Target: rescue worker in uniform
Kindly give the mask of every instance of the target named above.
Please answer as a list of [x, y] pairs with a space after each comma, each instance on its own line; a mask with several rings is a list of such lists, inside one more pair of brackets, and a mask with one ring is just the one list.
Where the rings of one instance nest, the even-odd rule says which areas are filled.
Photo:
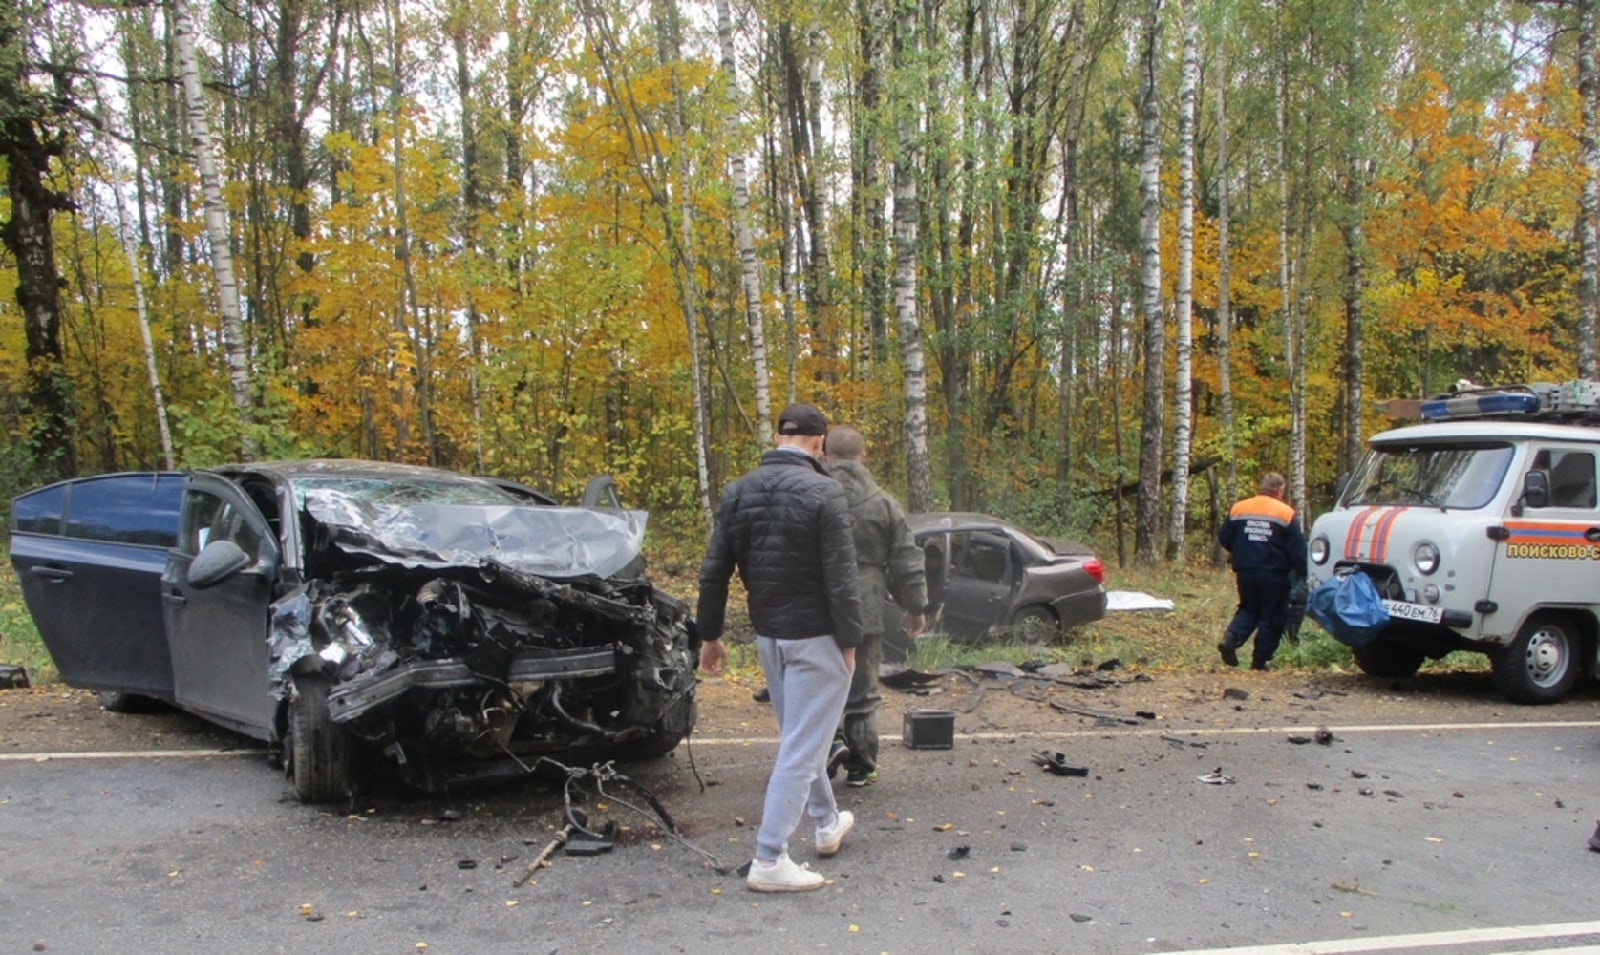
[[1267, 473], [1259, 480], [1258, 495], [1236, 502], [1218, 533], [1219, 543], [1230, 553], [1230, 564], [1236, 576], [1238, 607], [1217, 649], [1225, 665], [1238, 666], [1237, 650], [1255, 636], [1251, 668], [1264, 671], [1279, 646], [1285, 628], [1291, 586], [1306, 577], [1306, 542], [1293, 508], [1283, 500], [1286, 479], [1279, 473]]

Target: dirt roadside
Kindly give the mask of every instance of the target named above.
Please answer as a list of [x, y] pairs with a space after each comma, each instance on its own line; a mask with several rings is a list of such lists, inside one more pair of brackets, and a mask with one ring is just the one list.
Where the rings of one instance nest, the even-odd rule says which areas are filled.
[[[983, 668], [933, 674], [925, 686], [908, 690], [886, 689], [879, 729], [886, 735], [900, 734], [907, 710], [923, 708], [955, 711], [955, 733], [1043, 734], [1131, 726], [1178, 734], [1216, 729], [1377, 725], [1600, 720], [1600, 681], [1589, 681], [1565, 702], [1547, 707], [1515, 706], [1496, 697], [1487, 671], [1428, 672], [1408, 680], [1382, 680], [1355, 673], [1320, 671], [1150, 671], [1121, 668], [1056, 673], [1052, 679], [1006, 673], [1003, 663], [993, 672]], [[170, 709], [151, 713], [110, 713], [100, 707], [95, 693], [58, 686], [0, 690], [0, 755], [25, 754], [255, 748], [258, 743]], [[708, 738], [770, 736], [774, 728], [769, 708], [752, 697], [763, 681], [757, 671], [705, 678], [699, 691], [700, 713], [697, 735]]]

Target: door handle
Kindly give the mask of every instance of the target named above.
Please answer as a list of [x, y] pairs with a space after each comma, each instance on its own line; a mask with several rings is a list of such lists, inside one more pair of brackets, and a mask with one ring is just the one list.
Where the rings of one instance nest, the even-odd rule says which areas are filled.
[[1600, 542], [1600, 527], [1596, 527], [1590, 526], [1584, 533], [1585, 539], [1590, 542]]
[[180, 591], [169, 591], [163, 594], [163, 600], [168, 603], [178, 606], [186, 605], [187, 599]]
[[30, 572], [34, 575], [49, 580], [59, 582], [70, 580], [74, 577], [74, 573], [66, 568], [51, 566], [34, 566]]

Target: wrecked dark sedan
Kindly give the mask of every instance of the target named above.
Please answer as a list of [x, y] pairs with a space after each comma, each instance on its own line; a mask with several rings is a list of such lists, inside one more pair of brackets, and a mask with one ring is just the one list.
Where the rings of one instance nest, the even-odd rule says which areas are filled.
[[[1102, 619], [1106, 605], [1102, 564], [1085, 546], [1039, 538], [999, 518], [979, 513], [939, 512], [907, 515], [915, 540], [924, 552], [930, 603], [928, 632], [971, 643], [1004, 631], [1028, 642], [1047, 642], [1073, 627]], [[885, 658], [899, 663], [909, 651], [911, 642], [903, 630], [886, 634]], [[900, 619], [896, 611], [885, 620]]]
[[660, 755], [673, 749], [695, 723], [695, 634], [687, 606], [649, 584], [639, 555], [646, 515], [618, 508], [608, 478], [592, 482], [583, 507], [561, 507], [524, 485], [419, 467], [358, 461], [317, 460], [239, 465], [189, 473], [124, 473], [63, 481], [19, 496], [12, 504], [11, 558], [33, 620], [65, 683], [98, 691], [108, 709], [128, 709], [155, 698], [279, 747], [295, 794], [307, 802], [340, 798], [380, 765], [424, 791], [530, 770], [543, 755], [586, 758]]

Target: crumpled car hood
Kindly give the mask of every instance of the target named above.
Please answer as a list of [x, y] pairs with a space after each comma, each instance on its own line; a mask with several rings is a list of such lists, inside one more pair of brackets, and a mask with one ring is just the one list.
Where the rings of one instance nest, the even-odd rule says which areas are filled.
[[366, 556], [411, 568], [475, 567], [491, 560], [526, 573], [557, 579], [591, 576], [606, 578], [618, 573], [639, 555], [647, 523], [646, 511], [606, 511], [568, 507], [459, 504], [388, 504], [355, 498], [334, 490], [308, 490], [304, 505], [309, 514], [328, 529], [336, 546], [345, 553]]

